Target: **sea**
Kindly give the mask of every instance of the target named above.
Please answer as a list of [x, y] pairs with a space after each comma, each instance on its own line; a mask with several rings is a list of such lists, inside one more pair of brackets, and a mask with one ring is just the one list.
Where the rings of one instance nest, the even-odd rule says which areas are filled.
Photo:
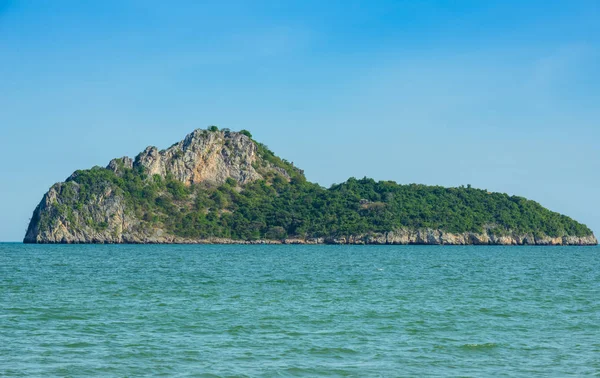
[[381, 377], [600, 376], [600, 247], [418, 246], [228, 245], [31, 245], [0, 243], [0, 377], [124, 377], [147, 376], [184, 377]]

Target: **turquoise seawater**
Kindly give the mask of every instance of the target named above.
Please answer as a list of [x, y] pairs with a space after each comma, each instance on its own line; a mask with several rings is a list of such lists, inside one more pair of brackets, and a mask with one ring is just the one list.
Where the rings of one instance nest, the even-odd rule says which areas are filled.
[[168, 376], [229, 377], [327, 376], [380, 377], [415, 376], [600, 376], [600, 247], [462, 247], [410, 246], [226, 246], [38, 245], [0, 244], [0, 376], [65, 376], [82, 377], [105, 376]]

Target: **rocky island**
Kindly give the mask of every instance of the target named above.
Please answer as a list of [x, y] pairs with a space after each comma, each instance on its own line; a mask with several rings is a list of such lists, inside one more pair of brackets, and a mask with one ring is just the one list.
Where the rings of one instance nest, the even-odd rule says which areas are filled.
[[597, 240], [590, 229], [566, 216], [550, 211], [532, 200], [468, 187], [448, 188], [415, 184], [401, 185], [394, 182], [352, 178], [327, 189], [307, 181], [302, 170], [277, 156], [264, 145], [254, 140], [248, 131], [235, 132], [213, 126], [207, 130], [196, 130], [164, 151], [150, 146], [133, 159], [125, 157], [112, 160], [108, 166], [76, 171], [65, 181], [52, 186], [35, 209], [24, 239], [24, 243], [208, 243], [367, 244], [526, 245], [597, 245]]

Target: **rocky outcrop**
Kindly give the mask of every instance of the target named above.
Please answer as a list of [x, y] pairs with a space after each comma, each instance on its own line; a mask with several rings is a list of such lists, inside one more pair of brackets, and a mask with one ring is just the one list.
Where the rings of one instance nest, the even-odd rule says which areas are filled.
[[110, 161], [107, 167], [107, 169], [111, 170], [117, 174], [119, 174], [123, 173], [125, 169], [132, 169], [134, 161], [130, 158], [125, 156], [119, 159], [114, 159]]
[[513, 232], [509, 232], [504, 235], [494, 235], [491, 231], [491, 227], [480, 233], [467, 232], [463, 233], [448, 233], [441, 230], [427, 229], [419, 229], [415, 230], [407, 229], [398, 229], [384, 233], [375, 233], [363, 235], [352, 235], [344, 237], [332, 238], [326, 238], [323, 242], [329, 244], [364, 244], [387, 245], [496, 245], [595, 245], [599, 244], [594, 235], [585, 236], [579, 237], [575, 236], [553, 237], [546, 236], [536, 237], [531, 234], [521, 234]]
[[[186, 242], [181, 238], [168, 234], [162, 229], [150, 226], [129, 209], [123, 196], [116, 187], [109, 182], [102, 182], [101, 187], [94, 187], [94, 193], [80, 193], [80, 186], [75, 180], [80, 173], [76, 172], [64, 182], [53, 185], [36, 208], [24, 239], [25, 243], [175, 243]], [[156, 175], [164, 178], [171, 174], [176, 180], [188, 185], [204, 182], [213, 185], [223, 184], [228, 179], [234, 179], [240, 186], [256, 180], [264, 179], [257, 167], [262, 173], [273, 172], [290, 180], [287, 171], [259, 157], [257, 144], [245, 134], [227, 131], [212, 131], [198, 129], [188, 135], [181, 141], [164, 150], [159, 150], [155, 147], [148, 147], [134, 159], [126, 157], [111, 160], [106, 168], [120, 177], [126, 170], [137, 169], [145, 171], [149, 177]]]
[[56, 184], [46, 193], [34, 212], [24, 240], [27, 243], [125, 243], [124, 232], [129, 232], [140, 222], [127, 211], [123, 197], [117, 193], [109, 184], [100, 189], [100, 195], [93, 198], [83, 206], [73, 206], [73, 200], [79, 197], [79, 185], [72, 181]]
[[140, 166], [146, 169], [149, 175], [157, 175], [164, 177], [168, 174], [172, 175], [178, 180], [186, 184], [195, 184], [206, 181], [216, 184], [222, 184], [229, 178], [233, 178], [241, 185], [263, 178], [252, 165], [257, 161], [257, 145], [245, 135], [239, 133], [225, 132], [213, 132], [205, 130], [196, 130], [190, 134], [182, 141], [165, 150], [159, 150], [155, 147], [148, 147], [136, 157], [133, 167]]
[[133, 160], [127, 157], [112, 160], [106, 168], [119, 174], [123, 169], [140, 168], [146, 170], [149, 176], [156, 175], [163, 177], [170, 175], [185, 184], [197, 184], [203, 182], [208, 182], [214, 184], [222, 184], [229, 178], [234, 179], [241, 185], [264, 178], [255, 168], [256, 163], [260, 162], [265, 169], [278, 172], [289, 179], [289, 175], [285, 170], [261, 160], [257, 153], [257, 145], [248, 137], [242, 133], [223, 131], [211, 131], [198, 129], [190, 134], [183, 140], [164, 150], [160, 150], [156, 147], [150, 145]]

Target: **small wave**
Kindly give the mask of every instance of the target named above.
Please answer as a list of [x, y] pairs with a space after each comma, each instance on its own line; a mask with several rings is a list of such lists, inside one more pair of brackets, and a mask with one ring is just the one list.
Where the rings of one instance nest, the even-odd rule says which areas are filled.
[[317, 367], [313, 368], [293, 367], [289, 367], [284, 370], [278, 371], [276, 375], [289, 376], [350, 376], [351, 372], [347, 370], [339, 369], [321, 368]]
[[339, 347], [341, 348], [332, 348], [326, 347], [324, 348], [312, 348], [308, 351], [312, 354], [327, 355], [353, 354], [358, 354], [358, 351], [348, 348]]
[[286, 279], [269, 279], [271, 280], [266, 280], [260, 283], [265, 284], [272, 284], [291, 285], [301, 285], [305, 283], [306, 282], [296, 280]]
[[227, 333], [235, 335], [248, 332], [249, 330], [249, 328], [245, 326], [241, 325], [236, 325], [238, 326], [233, 326], [227, 329]]
[[492, 349], [498, 347], [498, 344], [494, 343], [468, 343], [470, 344], [465, 344], [461, 346], [462, 349], [473, 350], [481, 350]]
[[283, 333], [287, 336], [294, 337], [300, 337], [308, 335], [309, 333], [302, 332], [296, 331], [288, 331]]
[[492, 316], [505, 318], [509, 318], [513, 315], [499, 312], [494, 312], [494, 310], [489, 308], [488, 308], [483, 307], [478, 310], [481, 312], [486, 313]]
[[88, 318], [84, 316], [77, 315], [71, 314], [55, 314], [49, 313], [51, 314], [43, 314], [35, 318], [36, 319], [42, 321], [52, 321], [56, 320], [60, 321], [87, 320]]
[[64, 344], [65, 347], [70, 348], [83, 348], [92, 347], [96, 345], [91, 343], [85, 342], [74, 342], [72, 343]]

